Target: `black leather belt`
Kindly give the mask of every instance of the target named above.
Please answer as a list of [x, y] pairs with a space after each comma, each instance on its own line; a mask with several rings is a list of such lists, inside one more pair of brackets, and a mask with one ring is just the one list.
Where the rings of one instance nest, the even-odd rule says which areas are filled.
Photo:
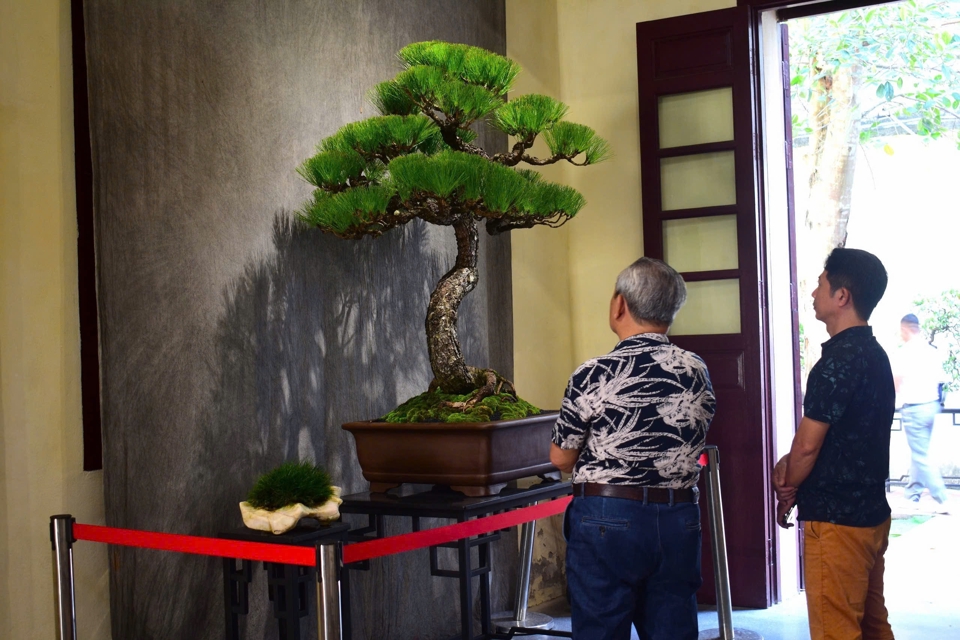
[[573, 495], [577, 497], [611, 497], [638, 501], [646, 503], [669, 504], [698, 502], [699, 490], [695, 487], [687, 489], [673, 489], [654, 487], [646, 487], [623, 485], [614, 485], [594, 483], [580, 483], [573, 485]]

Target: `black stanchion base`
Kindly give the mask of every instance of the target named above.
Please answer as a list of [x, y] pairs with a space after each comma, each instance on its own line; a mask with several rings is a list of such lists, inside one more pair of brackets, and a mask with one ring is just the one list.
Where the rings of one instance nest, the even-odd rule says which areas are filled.
[[572, 632], [568, 631], [563, 631], [548, 629], [542, 629], [522, 627], [514, 627], [505, 633], [495, 633], [490, 635], [491, 638], [506, 640], [511, 640], [515, 638], [531, 636], [544, 636], [564, 638], [573, 638]]
[[724, 638], [721, 634], [720, 629], [712, 629], [700, 631], [698, 636], [698, 640], [763, 640], [763, 636], [756, 632], [739, 628], [734, 628], [734, 634], [733, 638]]

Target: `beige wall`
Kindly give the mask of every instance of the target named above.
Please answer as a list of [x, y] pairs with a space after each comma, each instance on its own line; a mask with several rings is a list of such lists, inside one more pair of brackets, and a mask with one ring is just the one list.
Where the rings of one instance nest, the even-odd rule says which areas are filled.
[[[571, 223], [557, 229], [541, 227], [515, 232], [511, 236], [514, 309], [514, 362], [516, 387], [523, 398], [545, 409], [558, 409], [567, 378], [575, 364], [573, 360], [569, 255]], [[559, 98], [562, 94], [559, 60], [559, 35], [557, 3], [553, 0], [507, 0], [507, 55], [523, 67], [512, 95], [537, 93]], [[565, 183], [568, 167], [564, 163], [540, 168], [546, 179]], [[539, 141], [532, 151], [537, 155], [547, 155], [546, 147]]]
[[[76, 254], [69, 0], [2, 0], [0, 7], [0, 581], [0, 638], [55, 638], [51, 554], [48, 531], [49, 515], [69, 512], [85, 523], [103, 523], [102, 474], [82, 472]], [[80, 639], [109, 638], [106, 548], [82, 543], [76, 549], [78, 627]]]
[[[589, 125], [611, 142], [614, 158], [592, 168], [562, 167], [547, 176], [578, 188], [589, 202], [583, 211], [559, 232], [550, 229], [513, 233], [513, 267], [516, 383], [521, 394], [544, 407], [557, 408], [572, 367], [586, 359], [610, 350], [615, 340], [607, 325], [607, 306], [618, 271], [642, 255], [638, 109], [635, 24], [639, 22], [736, 6], [734, 0], [507, 0], [507, 53], [525, 67], [517, 85], [517, 93], [545, 92], [570, 105], [569, 120]], [[546, 33], [556, 25], [556, 34]]]
[[[597, 166], [582, 168], [564, 164], [542, 169], [546, 178], [574, 186], [583, 193], [589, 203], [577, 217], [559, 230], [541, 228], [512, 233], [515, 361], [515, 378], [519, 394], [542, 408], [559, 408], [567, 379], [575, 366], [587, 358], [607, 352], [616, 343], [607, 321], [608, 303], [618, 271], [643, 254], [639, 173], [639, 137], [635, 23], [644, 21], [735, 6], [734, 0], [507, 0], [507, 55], [524, 66], [513, 94], [543, 93], [560, 99], [570, 106], [569, 119], [592, 127], [612, 144], [613, 158]], [[563, 544], [559, 516], [539, 523], [532, 576], [531, 605], [563, 596]]]

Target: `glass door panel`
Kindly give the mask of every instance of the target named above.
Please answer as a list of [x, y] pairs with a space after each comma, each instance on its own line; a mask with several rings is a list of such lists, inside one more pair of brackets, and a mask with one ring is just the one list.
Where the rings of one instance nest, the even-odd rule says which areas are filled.
[[661, 96], [658, 100], [659, 124], [659, 143], [661, 149], [707, 143], [730, 141], [734, 139], [733, 114], [733, 99], [732, 86], [723, 88]]
[[729, 270], [738, 268], [737, 215], [718, 216], [671, 220], [664, 220], [663, 227], [664, 260], [679, 272]]
[[729, 205], [736, 204], [736, 188], [734, 151], [715, 152], [665, 158], [660, 160], [661, 176], [662, 211]]
[[670, 335], [703, 335], [736, 334], [741, 332], [740, 311], [740, 289], [738, 279], [692, 282], [686, 283], [688, 296], [686, 303], [677, 315], [670, 331]]

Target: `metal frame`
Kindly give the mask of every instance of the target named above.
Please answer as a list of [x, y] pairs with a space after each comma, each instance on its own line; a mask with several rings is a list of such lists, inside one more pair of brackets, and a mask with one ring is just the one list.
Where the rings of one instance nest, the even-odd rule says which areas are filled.
[[[570, 483], [552, 481], [523, 490], [507, 490], [505, 495], [468, 499], [459, 494], [431, 494], [434, 500], [423, 501], [423, 494], [412, 496], [412, 502], [384, 494], [358, 494], [344, 498], [340, 512], [367, 514], [370, 525], [348, 532], [345, 524], [328, 528], [321, 539], [309, 531], [316, 548], [315, 574], [317, 581], [316, 601], [318, 640], [350, 639], [348, 574], [342, 559], [342, 534], [358, 541], [382, 537], [385, 515], [410, 517], [414, 531], [420, 531], [420, 517], [455, 519], [459, 522], [569, 495], [572, 488]], [[520, 626], [526, 615], [536, 521], [523, 523], [521, 534], [521, 564], [514, 610], [517, 624], [504, 633], [491, 632], [489, 577], [491, 571], [489, 543], [500, 539], [500, 530], [430, 548], [431, 576], [459, 578], [460, 582], [462, 637], [467, 640], [542, 635], [571, 638], [570, 632]], [[758, 633], [732, 627], [732, 608], [720, 482], [718, 450], [716, 446], [705, 446], [707, 504], [718, 607], [719, 635], [713, 637], [708, 629], [700, 634], [701, 640], [716, 638], [723, 640], [763, 640]], [[72, 545], [75, 541], [72, 515], [51, 516], [50, 533], [56, 570], [57, 636], [60, 640], [76, 640], [76, 617]], [[248, 586], [252, 578], [252, 562], [245, 560], [238, 570], [234, 559], [224, 558], [224, 582], [227, 638], [235, 637], [238, 632], [237, 616], [248, 611]], [[296, 590], [301, 604], [306, 598], [304, 577], [310, 572], [298, 566], [296, 574], [279, 576], [285, 590], [282, 595], [269, 565], [276, 609]], [[299, 638], [299, 620], [306, 613], [304, 604], [281, 615], [275, 612], [280, 621], [282, 638]], [[472, 578], [480, 578], [481, 636], [473, 636]], [[457, 548], [459, 568], [455, 571], [440, 569], [436, 551], [439, 546]], [[473, 569], [469, 552], [472, 547], [478, 547], [478, 567]], [[220, 536], [247, 539], [256, 534], [231, 532]], [[289, 569], [285, 564], [265, 563], [274, 565], [277, 571]], [[361, 562], [351, 568], [362, 570]]]
[[57, 639], [62, 640], [76, 640], [76, 615], [72, 545], [76, 540], [73, 534], [73, 526], [75, 519], [68, 514], [52, 515], [50, 525], [50, 535], [54, 557], [56, 588], [57, 614]]
[[[273, 616], [277, 621], [280, 640], [301, 640], [301, 619], [309, 615], [309, 603], [312, 597], [308, 592], [308, 586], [317, 575], [317, 599], [333, 597], [321, 593], [322, 584], [316, 568], [270, 562], [263, 562], [267, 577], [268, 597], [272, 604]], [[244, 559], [240, 560], [233, 558], [223, 558], [225, 633], [226, 640], [240, 640], [240, 616], [249, 613], [249, 587], [253, 578], [253, 561]], [[247, 541], [304, 546], [329, 545], [341, 542], [349, 528], [345, 523], [335, 523], [327, 526], [314, 528], [299, 527], [280, 535], [240, 528], [218, 534], [219, 538]], [[349, 629], [350, 623], [348, 618], [341, 619], [338, 613], [337, 628], [344, 627]], [[338, 612], [341, 595], [338, 582], [337, 592]]]
[[[482, 497], [466, 497], [459, 493], [430, 491], [406, 496], [372, 493], [361, 493], [343, 497], [340, 514], [359, 514], [368, 516], [368, 525], [351, 531], [348, 535], [349, 541], [361, 541], [384, 536], [384, 517], [389, 516], [410, 518], [412, 531], [420, 531], [420, 518], [450, 519], [461, 522], [530, 505], [542, 501], [569, 495], [572, 489], [570, 483], [550, 481], [525, 489], [505, 489], [499, 495]], [[494, 632], [491, 619], [489, 575], [491, 571], [490, 544], [500, 539], [502, 533], [498, 531], [429, 548], [431, 576], [458, 579], [461, 617], [461, 639], [470, 640], [505, 637]], [[457, 549], [457, 569], [441, 569], [437, 547]], [[479, 578], [480, 635], [473, 635], [474, 592], [473, 578]], [[349, 609], [349, 570], [343, 575], [345, 616]], [[344, 566], [348, 569], [362, 570], [370, 567], [358, 563]], [[477, 567], [473, 566], [470, 549], [477, 547]], [[537, 633], [545, 635], [544, 631], [537, 629]]]

